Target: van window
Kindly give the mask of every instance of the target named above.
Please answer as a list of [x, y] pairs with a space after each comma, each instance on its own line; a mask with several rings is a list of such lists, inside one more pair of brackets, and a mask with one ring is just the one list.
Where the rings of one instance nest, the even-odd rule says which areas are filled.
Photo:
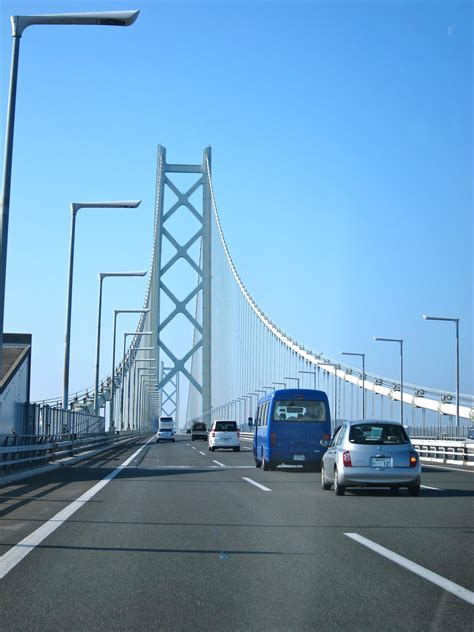
[[294, 421], [298, 422], [302, 421], [319, 422], [323, 422], [328, 421], [328, 416], [325, 402], [312, 400], [276, 400], [274, 408], [273, 421]]
[[199, 431], [204, 431], [207, 429], [205, 424], [201, 422], [197, 422], [193, 424], [192, 429], [192, 430]]
[[267, 426], [268, 422], [268, 413], [269, 403], [268, 401], [264, 403], [263, 407], [261, 423], [261, 426]]
[[236, 432], [237, 430], [237, 426], [235, 421], [219, 421], [215, 422], [215, 431], [220, 432]]

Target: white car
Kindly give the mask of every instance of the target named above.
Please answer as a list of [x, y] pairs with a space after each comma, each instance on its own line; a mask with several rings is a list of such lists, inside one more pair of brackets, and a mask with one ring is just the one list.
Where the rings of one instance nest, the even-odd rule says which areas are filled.
[[157, 433], [156, 436], [156, 442], [158, 443], [161, 441], [170, 441], [175, 442], [175, 433], [173, 428], [160, 428]]
[[213, 451], [218, 448], [227, 448], [232, 449], [235, 451], [240, 451], [240, 433], [236, 421], [218, 420], [213, 422], [208, 438], [209, 451]]

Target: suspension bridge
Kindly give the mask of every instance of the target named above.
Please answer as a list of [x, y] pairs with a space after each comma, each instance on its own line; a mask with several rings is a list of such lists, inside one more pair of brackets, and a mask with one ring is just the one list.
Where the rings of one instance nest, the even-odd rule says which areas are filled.
[[[212, 181], [211, 148], [205, 148], [200, 164], [174, 164], [166, 162], [166, 148], [159, 146], [158, 153], [153, 243], [147, 289], [137, 330], [125, 352], [111, 372], [101, 380], [97, 393], [93, 387], [72, 395], [69, 402], [71, 409], [92, 415], [109, 405], [108, 428], [113, 429], [148, 428], [162, 415], [175, 417], [181, 429], [199, 419], [209, 424], [216, 418], [234, 418], [243, 428], [254, 413], [259, 396], [278, 387], [300, 386], [324, 389], [330, 398], [333, 422], [365, 416], [399, 419], [416, 434], [453, 436], [464, 432], [474, 418], [474, 396], [433, 389], [426, 385], [403, 383], [403, 366], [399, 377], [389, 378], [367, 372], [304, 346], [279, 327], [261, 308], [250, 294], [234, 263], [225, 238]], [[183, 240], [183, 226], [188, 229]]]
[[[125, 333], [121, 356], [118, 342], [112, 369], [95, 388], [71, 395], [67, 411], [59, 401], [33, 406], [36, 415], [32, 436], [5, 438], [1, 499], [0, 569], [2, 629], [135, 630], [340, 630], [466, 630], [473, 618], [472, 568], [466, 536], [472, 523], [473, 453], [463, 436], [474, 415], [472, 397], [403, 383], [401, 370], [399, 381], [369, 373], [307, 348], [283, 331], [256, 303], [238, 273], [224, 235], [213, 186], [210, 148], [204, 150], [201, 164], [168, 164], [164, 147], [159, 147], [152, 255], [146, 292], [136, 331]], [[355, 488], [343, 498], [322, 489], [320, 475], [294, 464], [270, 471], [254, 466], [252, 434], [245, 431], [260, 395], [289, 386], [324, 389], [330, 398], [333, 428], [341, 419], [367, 417], [402, 420], [413, 436], [452, 435], [453, 441], [412, 441], [424, 463], [420, 498], [411, 498], [403, 491]], [[195, 446], [182, 432], [168, 445], [155, 442], [154, 424], [161, 415], [174, 417], [182, 431], [195, 420], [237, 419], [241, 429], [239, 452], [212, 452]], [[25, 461], [37, 469], [20, 470]]]

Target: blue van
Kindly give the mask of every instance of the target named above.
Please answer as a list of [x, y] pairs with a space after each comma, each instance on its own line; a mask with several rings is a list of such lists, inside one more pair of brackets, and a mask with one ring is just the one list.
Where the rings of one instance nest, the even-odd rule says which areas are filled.
[[253, 442], [253, 452], [257, 469], [263, 466], [263, 470], [273, 470], [280, 464], [301, 464], [306, 469], [316, 469], [320, 467], [325, 448], [321, 446], [320, 441], [330, 439], [331, 427], [329, 403], [326, 393], [318, 390], [302, 389], [281, 389], [259, 399], [255, 420], [256, 425]]

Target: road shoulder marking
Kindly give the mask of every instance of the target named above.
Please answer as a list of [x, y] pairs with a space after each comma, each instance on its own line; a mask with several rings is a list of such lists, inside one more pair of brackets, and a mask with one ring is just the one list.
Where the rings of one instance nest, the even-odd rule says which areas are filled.
[[471, 591], [453, 582], [394, 552], [356, 533], [344, 533], [344, 535], [361, 544], [395, 563], [427, 580], [448, 592], [469, 603], [474, 606], [474, 592]]
[[473, 474], [474, 472], [474, 471], [471, 470], [452, 467], [447, 466], [443, 464], [437, 465], [433, 464], [433, 465], [422, 462], [421, 464], [423, 469], [425, 467], [437, 469], [445, 471], [453, 471]]
[[32, 533], [15, 545], [0, 557], [0, 580], [4, 578], [17, 564], [47, 537], [51, 534], [88, 501], [94, 496], [124, 469], [129, 465], [154, 437], [152, 437], [119, 466], [104, 478], [59, 512]]
[[242, 477], [242, 479], [251, 484], [255, 486], [264, 491], [272, 491], [271, 489], [257, 482], [252, 479], [246, 477]]

